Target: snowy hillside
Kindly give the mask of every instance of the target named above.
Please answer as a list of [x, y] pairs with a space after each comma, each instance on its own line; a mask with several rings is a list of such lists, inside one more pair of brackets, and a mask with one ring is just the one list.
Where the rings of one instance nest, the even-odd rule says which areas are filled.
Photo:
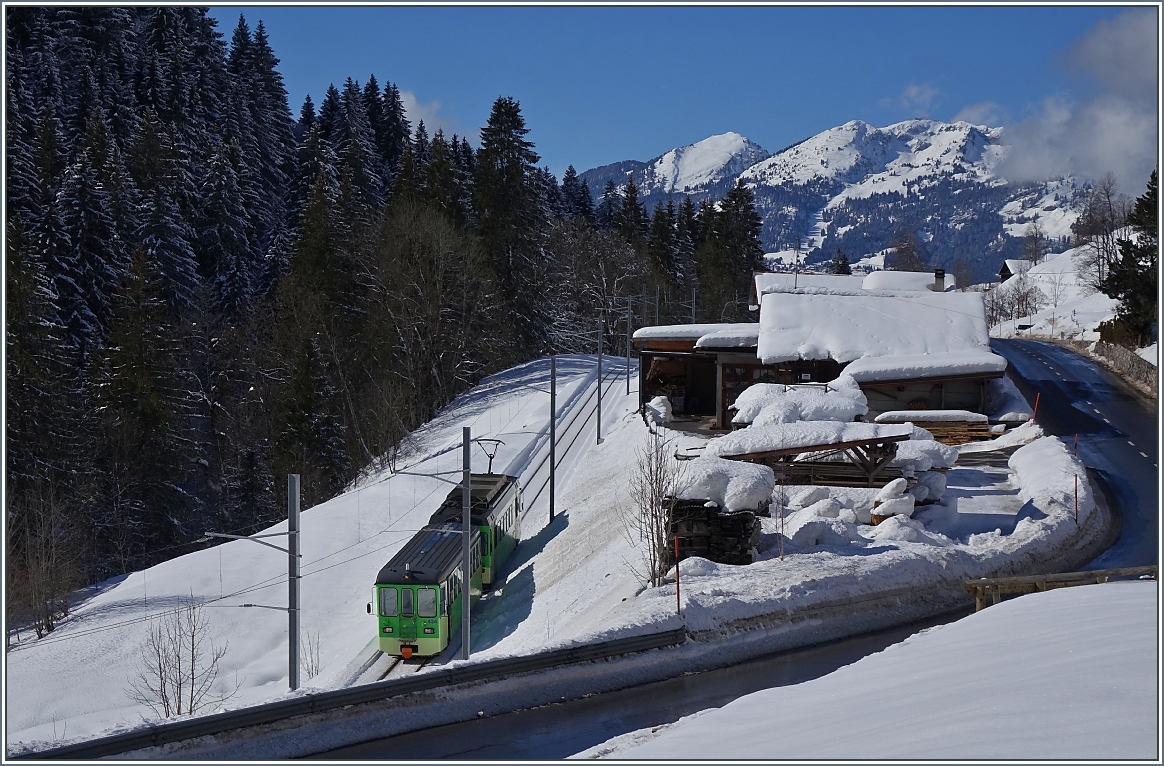
[[999, 321], [991, 328], [990, 333], [993, 337], [1036, 336], [1085, 340], [1099, 340], [1096, 326], [1114, 317], [1118, 302], [1086, 285], [1077, 272], [1076, 261], [1085, 255], [1086, 246], [1047, 257], [1018, 276], [1013, 276], [993, 289], [993, 295], [987, 298], [1003, 305], [1021, 291], [1037, 290], [1034, 303], [1039, 309], [1024, 316], [1017, 316]]
[[[868, 524], [877, 489], [779, 487], [772, 493], [774, 507], [787, 510], [763, 519], [756, 563], [741, 567], [692, 558], [682, 562], [682, 618], [676, 616], [674, 587], [643, 588], [641, 557], [619, 520], [631, 502], [628, 479], [650, 433], [638, 414], [636, 386], [624, 387], [622, 364], [608, 360], [601, 443], [596, 443], [590, 400], [595, 388], [594, 357], [559, 358], [559, 404], [562, 421], [582, 413], [558, 474], [558, 516], [548, 524], [545, 502], [528, 483], [521, 545], [494, 591], [474, 609], [473, 658], [499, 658], [684, 626], [698, 641], [673, 657], [673, 674], [701, 665], [710, 649], [721, 661], [810, 644], [927, 616], [963, 602], [963, 579], [1069, 561], [1105, 532], [1088, 484], [1080, 487], [1078, 523], [1064, 491], [1083, 469], [1062, 444], [1028, 423], [1003, 438], [1010, 447], [1023, 444], [1006, 465], [955, 467], [939, 482], [925, 484], [942, 499], [874, 527]], [[152, 715], [127, 695], [128, 680], [138, 671], [150, 621], [191, 597], [208, 605], [208, 640], [226, 649], [215, 693], [239, 690], [224, 706], [235, 708], [287, 697], [287, 617], [272, 609], [237, 609], [243, 602], [281, 606], [286, 598], [286, 557], [246, 541], [237, 541], [177, 558], [104, 584], [45, 639], [19, 636], [7, 657], [7, 692], [21, 701], [5, 709], [9, 748], [68, 741], [142, 726]], [[303, 636], [318, 648], [303, 692], [351, 685], [374, 658], [374, 623], [364, 610], [376, 571], [427, 519], [450, 489], [438, 479], [381, 471], [303, 514]], [[415, 435], [398, 468], [426, 474], [458, 470], [462, 424], [472, 426], [474, 436], [502, 439], [494, 468], [525, 477], [546, 452], [548, 364], [542, 359], [493, 376], [458, 399]], [[955, 455], [917, 428], [905, 459], [919, 472]], [[672, 433], [674, 448], [698, 448], [706, 438]], [[430, 666], [457, 663], [454, 645]], [[802, 609], [815, 612], [813, 620], [789, 620]], [[474, 451], [474, 470], [484, 469], [484, 455]], [[990, 444], [963, 446], [962, 453], [989, 448]]]

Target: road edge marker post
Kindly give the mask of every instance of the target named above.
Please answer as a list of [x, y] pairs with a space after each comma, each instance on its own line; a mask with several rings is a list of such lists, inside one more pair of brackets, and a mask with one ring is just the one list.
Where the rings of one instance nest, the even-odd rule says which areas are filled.
[[1033, 421], [1037, 418], [1037, 414], [1039, 403], [1041, 396], [1041, 392], [1036, 392], [1036, 400], [1034, 406], [1031, 420]]

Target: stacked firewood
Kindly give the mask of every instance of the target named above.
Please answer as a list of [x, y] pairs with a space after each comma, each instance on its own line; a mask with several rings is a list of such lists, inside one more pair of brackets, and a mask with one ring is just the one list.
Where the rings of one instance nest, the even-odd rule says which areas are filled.
[[[760, 524], [755, 511], [742, 511], [733, 513], [723, 512], [716, 503], [709, 501], [680, 501], [675, 503], [672, 513], [671, 535], [672, 539], [678, 538], [679, 560], [694, 556], [725, 564], [752, 564], [752, 552], [759, 542]], [[669, 552], [668, 566], [674, 565], [674, 550]]]

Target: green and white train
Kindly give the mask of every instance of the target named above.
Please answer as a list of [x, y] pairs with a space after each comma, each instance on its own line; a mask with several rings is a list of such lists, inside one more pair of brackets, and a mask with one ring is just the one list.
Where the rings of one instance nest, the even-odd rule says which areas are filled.
[[447, 647], [451, 638], [461, 627], [462, 599], [469, 598], [472, 605], [498, 578], [501, 569], [519, 540], [522, 494], [515, 477], [495, 474], [471, 474], [470, 532], [471, 536], [470, 580], [467, 587], [462, 581], [462, 488], [454, 489], [424, 527], [379, 571], [374, 588], [374, 599], [367, 609], [370, 613], [375, 606], [379, 648], [383, 653], [405, 657], [436, 655]]

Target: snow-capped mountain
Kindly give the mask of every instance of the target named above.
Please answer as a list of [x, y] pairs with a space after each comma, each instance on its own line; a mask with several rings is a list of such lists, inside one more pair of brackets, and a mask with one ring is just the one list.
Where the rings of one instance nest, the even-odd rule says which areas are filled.
[[632, 176], [636, 185], [644, 196], [664, 196], [672, 194], [700, 194], [728, 179], [734, 179], [747, 169], [771, 156], [766, 150], [738, 133], [728, 132], [686, 146], [673, 149], [647, 162], [627, 161], [602, 166], [582, 173], [580, 178], [589, 185], [594, 196], [599, 197], [608, 180], [614, 180], [617, 186], [625, 185], [628, 174]]
[[682, 193], [720, 182], [725, 179], [738, 176], [754, 165], [769, 158], [769, 152], [738, 133], [729, 132], [724, 134], [713, 136], [691, 145], [671, 150], [651, 162], [641, 172], [642, 179], [640, 186], [645, 193], [654, 194]]
[[969, 264], [976, 278], [985, 279], [996, 272], [1004, 259], [1021, 257], [1023, 242], [1033, 221], [1054, 251], [1066, 250], [1082, 184], [1072, 179], [1049, 179], [1044, 183], [1010, 184], [997, 170], [1008, 148], [1003, 141], [1003, 129], [960, 122], [909, 120], [881, 128], [856, 120], [820, 133], [772, 155], [743, 136], [730, 132], [670, 151], [644, 164], [631, 161], [601, 167], [581, 174], [598, 201], [609, 178], [622, 186], [630, 172], [648, 209], [668, 197], [689, 195], [698, 200], [717, 200], [740, 179], [752, 190], [764, 223], [762, 241], [768, 252], [792, 254], [800, 243], [801, 263], [828, 260], [841, 248], [852, 262], [885, 253], [898, 230], [909, 228], [924, 245], [932, 265], [949, 267], [958, 258]]

